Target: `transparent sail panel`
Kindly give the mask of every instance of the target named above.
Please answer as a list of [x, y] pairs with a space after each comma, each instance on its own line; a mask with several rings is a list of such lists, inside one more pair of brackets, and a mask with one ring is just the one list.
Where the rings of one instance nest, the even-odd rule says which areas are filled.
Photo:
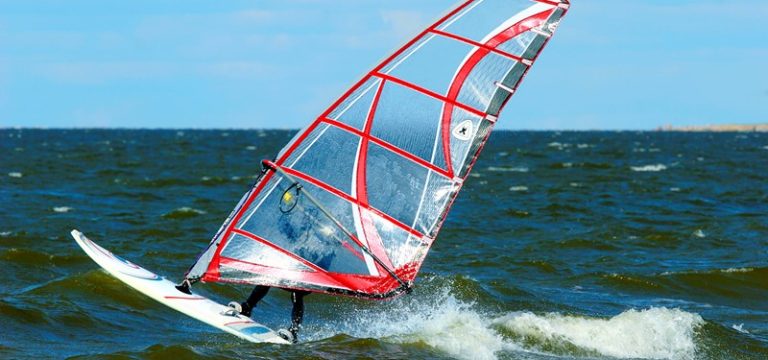
[[505, 52], [519, 57], [523, 57], [531, 44], [537, 36], [541, 36], [536, 33], [532, 31], [527, 31], [499, 45], [498, 49]]
[[540, 8], [542, 11], [552, 6], [538, 4], [529, 0], [484, 0], [477, 2], [471, 6], [465, 11], [459, 13], [442, 25], [437, 29], [445, 31], [480, 42], [501, 25], [507, 22], [510, 18], [510, 14], [517, 14], [522, 12], [531, 8]]
[[290, 167], [348, 194], [352, 193], [352, 181], [354, 168], [360, 137], [351, 133], [335, 127], [324, 127], [314, 131], [310, 137], [314, 139], [309, 146], [302, 148], [307, 151], [295, 152], [288, 157], [286, 164], [291, 164]]
[[[330, 126], [326, 124], [321, 124], [314, 130], [320, 129], [320, 131], [311, 131], [305, 138], [305, 134], [310, 130], [310, 126], [298, 132], [294, 137], [280, 152], [277, 159], [280, 159], [286, 156], [288, 150], [290, 149], [296, 144], [296, 148], [291, 153], [296, 159], [299, 156], [295, 156], [296, 153], [301, 154], [315, 142], [323, 134], [323, 130], [327, 129]], [[291, 166], [291, 163], [285, 163]]]
[[436, 35], [430, 35], [425, 42], [419, 44], [420, 48], [408, 57], [403, 59], [401, 63], [392, 69], [388, 70], [389, 74], [442, 95], [446, 94], [459, 65], [474, 48], [470, 45], [451, 39]]
[[375, 113], [371, 131], [371, 135], [383, 140], [440, 168], [446, 167], [439, 135], [441, 113], [443, 105], [442, 101], [388, 81], [385, 85]]
[[267, 186], [275, 188], [254, 211], [249, 220], [238, 223], [238, 228], [251, 233], [330, 272], [367, 274], [368, 270], [361, 250], [321, 209], [301, 194], [305, 191], [313, 196], [348, 229], [354, 229], [350, 205], [346, 201], [310, 184], [302, 183], [303, 189], [297, 193], [295, 187], [291, 187], [291, 183], [285, 179], [279, 182], [273, 178]]
[[372, 206], [397, 220], [403, 224], [423, 233], [429, 233], [435, 220], [440, 214], [445, 204], [445, 197], [453, 188], [451, 181], [413, 162], [374, 144], [370, 145], [366, 172], [368, 200]]
[[327, 116], [331, 119], [336, 120], [357, 129], [363, 131], [366, 120], [378, 87], [381, 82], [379, 78], [372, 78], [363, 83], [359, 86]]
[[221, 255], [228, 258], [237, 259], [248, 263], [281, 269], [297, 271], [314, 271], [310, 268], [299, 261], [256, 240], [239, 234], [233, 234], [222, 251]]
[[509, 58], [493, 53], [489, 53], [476, 64], [465, 78], [461, 90], [457, 99], [459, 102], [481, 110], [487, 109], [493, 94], [498, 87], [494, 83], [503, 81], [507, 73], [517, 62]]
[[429, 246], [406, 231], [394, 225], [389, 221], [374, 214], [371, 214], [375, 228], [382, 242], [388, 257], [395, 268], [399, 268], [407, 264], [415, 262], [422, 258], [428, 247]]

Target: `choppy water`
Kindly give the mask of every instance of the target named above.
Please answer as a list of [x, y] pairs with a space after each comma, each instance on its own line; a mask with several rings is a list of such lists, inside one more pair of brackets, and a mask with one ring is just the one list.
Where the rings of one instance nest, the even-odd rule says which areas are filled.
[[[75, 226], [115, 253], [176, 280], [183, 273], [253, 180], [260, 158], [271, 158], [293, 133], [285, 131], [0, 130], [0, 325], [0, 358], [150, 359], [341, 358], [583, 359], [588, 358], [687, 359], [768, 359], [768, 134], [740, 134], [495, 132], [435, 244], [413, 293], [390, 302], [371, 302], [317, 295], [307, 298], [307, 319], [302, 342], [294, 346], [254, 345], [226, 335], [149, 300], [100, 271], [67, 234]], [[274, 290], [255, 316], [272, 327], [286, 326], [290, 309], [287, 293]], [[208, 285], [196, 288], [224, 301], [244, 298], [250, 289], [243, 287]]]

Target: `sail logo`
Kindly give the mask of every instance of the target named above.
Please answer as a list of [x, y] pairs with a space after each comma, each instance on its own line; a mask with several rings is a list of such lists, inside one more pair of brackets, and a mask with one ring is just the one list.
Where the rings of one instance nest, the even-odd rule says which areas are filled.
[[474, 135], [474, 125], [472, 120], [465, 120], [459, 124], [453, 129], [452, 133], [454, 137], [460, 140], [465, 141], [470, 140]]

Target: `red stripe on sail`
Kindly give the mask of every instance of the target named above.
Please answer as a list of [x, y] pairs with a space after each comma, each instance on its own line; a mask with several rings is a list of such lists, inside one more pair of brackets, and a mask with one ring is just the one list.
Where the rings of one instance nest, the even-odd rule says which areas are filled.
[[391, 75], [382, 73], [374, 73], [373, 75], [392, 82], [410, 89], [433, 98], [443, 101], [443, 102], [463, 109], [478, 116], [483, 117], [486, 115], [484, 112], [459, 102], [454, 98], [447, 97], [427, 89]]
[[[548, 10], [522, 20], [496, 35], [476, 50], [463, 65], [450, 85], [447, 97], [448, 101], [444, 104], [443, 116], [441, 124], [444, 156], [449, 166], [449, 173], [454, 174], [450, 149], [451, 137], [451, 131], [450, 127], [454, 108], [457, 99], [467, 79], [476, 65], [492, 51], [488, 48], [495, 48], [500, 44], [546, 21], [554, 10]], [[487, 114], [481, 113], [480, 117], [484, 117]]]
[[437, 30], [433, 30], [430, 32], [440, 35], [444, 37], [450, 38], [470, 45], [478, 47], [511, 59], [520, 62], [524, 61], [521, 57], [514, 55], [498, 49], [494, 47], [486, 45], [464, 37], [458, 35], [443, 31]]
[[439, 167], [411, 153], [377, 137], [367, 134], [350, 126], [335, 120], [327, 118], [320, 120], [326, 123], [363, 138], [366, 138], [372, 142], [390, 151], [405, 158], [442, 176], [450, 179], [449, 175], [446, 170]]
[[313, 263], [303, 258], [276, 245], [269, 241], [250, 232], [239, 229], [233, 229], [232, 232], [243, 236], [249, 239], [260, 243], [289, 257], [305, 266], [306, 266], [315, 271], [322, 272], [327, 272]]

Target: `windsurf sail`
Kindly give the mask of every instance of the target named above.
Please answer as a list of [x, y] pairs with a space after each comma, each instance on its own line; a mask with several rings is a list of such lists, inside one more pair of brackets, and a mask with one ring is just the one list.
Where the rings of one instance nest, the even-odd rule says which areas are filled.
[[501, 111], [552, 36], [569, 7], [568, 0], [467, 0], [416, 36], [363, 77], [282, 149], [273, 161], [263, 161], [262, 174], [251, 190], [244, 196], [185, 277], [191, 281], [245, 283], [384, 299], [409, 290], [452, 204], [488, 138]]

